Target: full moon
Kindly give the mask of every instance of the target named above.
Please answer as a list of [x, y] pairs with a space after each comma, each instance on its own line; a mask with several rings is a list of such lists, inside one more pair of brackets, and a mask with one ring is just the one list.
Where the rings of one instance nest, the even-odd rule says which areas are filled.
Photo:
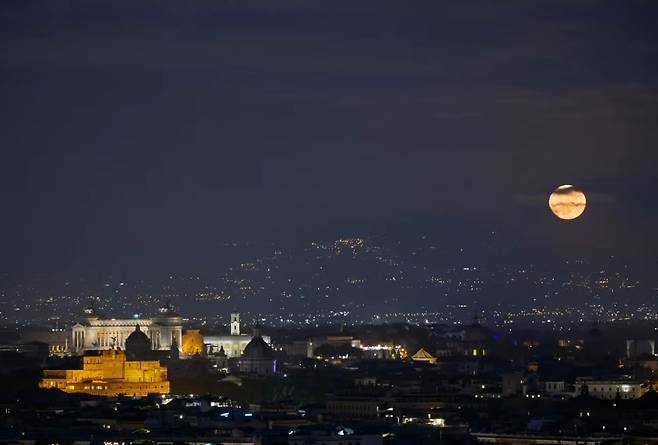
[[550, 196], [548, 204], [552, 212], [559, 218], [565, 220], [572, 220], [579, 217], [584, 211], [586, 207], [586, 198], [584, 193], [576, 188], [572, 185], [562, 185], [557, 187]]

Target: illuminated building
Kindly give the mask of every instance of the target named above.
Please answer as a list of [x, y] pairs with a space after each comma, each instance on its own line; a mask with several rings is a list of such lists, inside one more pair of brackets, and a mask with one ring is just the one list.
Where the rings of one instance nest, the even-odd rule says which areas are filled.
[[362, 345], [361, 348], [364, 352], [364, 357], [370, 358], [383, 359], [403, 359], [407, 357], [406, 350], [402, 346], [398, 345], [376, 344], [378, 345], [370, 345], [368, 346]]
[[566, 393], [566, 385], [564, 381], [547, 381], [543, 383], [545, 393], [551, 395], [560, 395]]
[[161, 366], [158, 360], [138, 361], [129, 361], [123, 351], [108, 350], [97, 352], [91, 352], [83, 357], [82, 369], [62, 370], [44, 370], [43, 378], [39, 384], [39, 388], [56, 388], [69, 393], [85, 393], [103, 396], [115, 396], [121, 394], [132, 396], [145, 396], [150, 393], [169, 394], [170, 387], [167, 375], [167, 368]]
[[182, 342], [182, 319], [169, 304], [159, 309], [158, 315], [149, 319], [105, 319], [96, 314], [93, 308], [85, 308], [83, 319], [72, 327], [70, 345], [72, 354], [80, 354], [89, 350], [104, 350], [112, 348], [125, 349], [125, 342], [128, 336], [132, 334], [137, 324], [151, 341], [151, 350], [170, 350], [174, 340], [179, 346]]
[[199, 330], [186, 330], [183, 335], [182, 342], [182, 353], [189, 356], [198, 355], [202, 355], [205, 353], [204, 338], [201, 334]]
[[579, 395], [586, 391], [592, 397], [600, 399], [606, 399], [613, 400], [618, 398], [623, 400], [628, 399], [635, 399], [640, 397], [646, 393], [651, 387], [640, 382], [631, 380], [603, 380], [577, 379], [575, 383], [575, 389], [574, 394]]
[[[246, 334], [242, 334], [240, 330], [240, 313], [231, 313], [230, 329], [231, 335], [211, 336], [205, 336], [204, 340], [208, 354], [213, 354], [223, 349], [228, 358], [233, 358], [242, 356], [244, 350], [253, 338]], [[270, 344], [270, 337], [266, 336], [262, 336], [262, 339], [268, 344]]]
[[230, 332], [232, 336], [239, 336], [240, 334], [240, 314], [238, 313], [231, 313]]
[[431, 364], [436, 364], [437, 362], [437, 358], [428, 353], [427, 351], [421, 348], [421, 349], [416, 352], [412, 357], [413, 362], [423, 362]]

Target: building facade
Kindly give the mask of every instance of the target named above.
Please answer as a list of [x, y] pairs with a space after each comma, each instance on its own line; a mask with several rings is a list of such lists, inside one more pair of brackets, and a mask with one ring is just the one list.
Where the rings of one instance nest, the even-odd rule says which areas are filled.
[[121, 394], [131, 396], [145, 396], [151, 393], [167, 394], [170, 390], [166, 367], [161, 367], [158, 360], [140, 361], [129, 361], [123, 351], [109, 350], [98, 353], [90, 353], [83, 357], [82, 369], [62, 370], [44, 370], [43, 378], [39, 384], [40, 389], [56, 388], [69, 393], [85, 393], [103, 396], [116, 396]]
[[[222, 348], [228, 358], [234, 358], [242, 356], [245, 349], [252, 339], [252, 336], [241, 333], [240, 320], [240, 313], [232, 313], [230, 321], [230, 331], [231, 335], [209, 336], [204, 336], [204, 341], [207, 353], [210, 355], [218, 353]], [[271, 340], [269, 336], [262, 336], [263, 340], [270, 345]]]
[[182, 339], [181, 351], [184, 355], [189, 357], [197, 355], [205, 355], [205, 349], [204, 338], [200, 331], [196, 329], [189, 329], [184, 332]]
[[[579, 395], [586, 391], [592, 397], [602, 399], [613, 400], [618, 398], [623, 400], [628, 399], [635, 399], [640, 397], [646, 393], [650, 389], [650, 386], [642, 384], [642, 382], [630, 380], [603, 380], [577, 379], [575, 383], [575, 388], [574, 395]], [[582, 389], [586, 386], [586, 390]]]
[[151, 342], [151, 350], [170, 350], [173, 344], [182, 345], [182, 319], [169, 304], [159, 309], [158, 315], [149, 319], [108, 319], [102, 318], [91, 308], [85, 309], [83, 318], [71, 328], [70, 352], [77, 355], [89, 350], [104, 350], [114, 348], [125, 349], [125, 342], [128, 337], [135, 330], [136, 324], [147, 335]]

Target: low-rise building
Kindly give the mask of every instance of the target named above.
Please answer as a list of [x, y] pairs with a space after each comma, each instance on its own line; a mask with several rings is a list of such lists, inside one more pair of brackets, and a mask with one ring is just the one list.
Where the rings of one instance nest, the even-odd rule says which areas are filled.
[[630, 380], [605, 380], [583, 379], [577, 379], [575, 383], [575, 395], [579, 395], [585, 392], [593, 397], [601, 399], [637, 399], [646, 393], [650, 388], [638, 381]]
[[547, 381], [543, 382], [544, 392], [549, 395], [557, 395], [565, 393], [566, 385], [565, 381]]

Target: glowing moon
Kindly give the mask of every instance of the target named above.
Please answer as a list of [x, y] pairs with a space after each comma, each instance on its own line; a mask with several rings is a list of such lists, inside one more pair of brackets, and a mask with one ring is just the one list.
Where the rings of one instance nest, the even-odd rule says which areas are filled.
[[584, 211], [586, 207], [586, 198], [584, 193], [576, 188], [572, 185], [561, 185], [550, 195], [548, 204], [552, 212], [559, 218], [565, 220], [572, 220], [579, 217]]

